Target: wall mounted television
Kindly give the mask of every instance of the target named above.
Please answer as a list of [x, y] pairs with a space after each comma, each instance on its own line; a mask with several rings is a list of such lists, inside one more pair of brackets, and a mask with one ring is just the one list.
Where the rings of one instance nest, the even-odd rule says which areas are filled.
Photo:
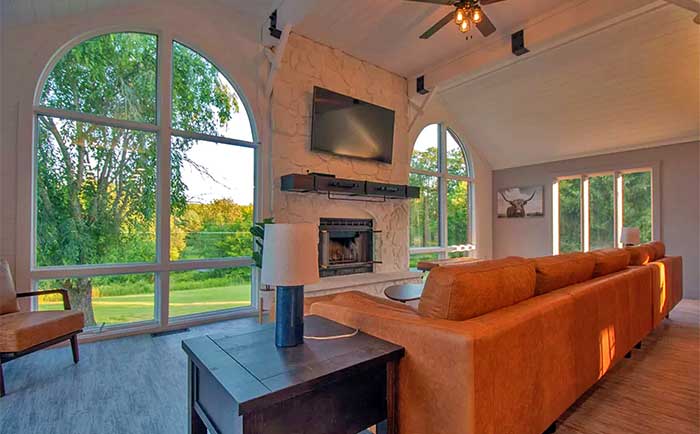
[[392, 160], [395, 112], [391, 110], [319, 87], [314, 87], [311, 145], [311, 151], [330, 153], [349, 157], [374, 160], [390, 164]]

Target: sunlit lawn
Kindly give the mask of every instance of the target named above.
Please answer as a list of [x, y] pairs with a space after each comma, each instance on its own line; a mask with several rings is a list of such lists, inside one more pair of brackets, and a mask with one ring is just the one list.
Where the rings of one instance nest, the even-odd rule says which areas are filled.
[[[250, 284], [199, 289], [172, 291], [170, 295], [170, 317], [246, 306], [250, 305]], [[149, 320], [154, 319], [154, 294], [145, 294], [101, 297], [93, 299], [93, 307], [97, 324], [113, 324]], [[40, 310], [59, 310], [63, 308], [62, 302], [41, 302]]]

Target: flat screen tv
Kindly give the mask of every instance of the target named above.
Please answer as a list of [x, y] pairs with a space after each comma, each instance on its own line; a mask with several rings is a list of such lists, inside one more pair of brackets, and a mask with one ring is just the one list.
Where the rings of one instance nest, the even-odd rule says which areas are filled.
[[394, 111], [322, 88], [314, 86], [311, 146], [311, 151], [325, 152], [343, 156], [374, 160], [386, 163], [392, 163], [393, 140], [395, 116]]

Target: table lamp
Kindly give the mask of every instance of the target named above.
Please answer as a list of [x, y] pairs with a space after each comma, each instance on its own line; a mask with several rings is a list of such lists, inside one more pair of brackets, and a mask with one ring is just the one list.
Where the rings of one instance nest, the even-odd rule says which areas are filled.
[[275, 342], [278, 347], [292, 347], [303, 343], [303, 329], [304, 285], [314, 283], [319, 280], [318, 263], [318, 226], [311, 224], [280, 224], [266, 224], [263, 248], [261, 280], [263, 284], [276, 286], [276, 311]]
[[640, 229], [633, 227], [623, 227], [621, 234], [621, 243], [625, 246], [629, 246], [636, 245], [641, 243]]

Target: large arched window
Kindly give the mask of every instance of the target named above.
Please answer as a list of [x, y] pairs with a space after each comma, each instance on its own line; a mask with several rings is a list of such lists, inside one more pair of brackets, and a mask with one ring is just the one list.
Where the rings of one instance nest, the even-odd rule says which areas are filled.
[[[165, 327], [172, 318], [218, 313], [229, 315], [232, 309], [251, 306], [251, 257], [253, 244], [249, 230], [254, 218], [255, 155], [257, 146], [251, 116], [239, 91], [214, 64], [181, 43], [144, 33], [110, 33], [84, 41], [63, 54], [46, 77], [36, 101], [32, 281], [40, 287], [60, 287], [68, 289], [73, 306], [84, 311], [88, 326], [98, 327], [138, 323], [145, 326]], [[37, 309], [61, 308], [60, 301], [50, 297], [40, 298]]]
[[419, 135], [415, 142], [411, 160], [410, 184], [421, 188], [421, 199], [412, 201], [410, 207], [410, 266], [414, 267], [421, 260], [439, 259], [466, 256], [474, 247], [472, 243], [472, 206], [473, 172], [467, 150], [454, 133], [443, 124], [432, 124], [425, 127]]

